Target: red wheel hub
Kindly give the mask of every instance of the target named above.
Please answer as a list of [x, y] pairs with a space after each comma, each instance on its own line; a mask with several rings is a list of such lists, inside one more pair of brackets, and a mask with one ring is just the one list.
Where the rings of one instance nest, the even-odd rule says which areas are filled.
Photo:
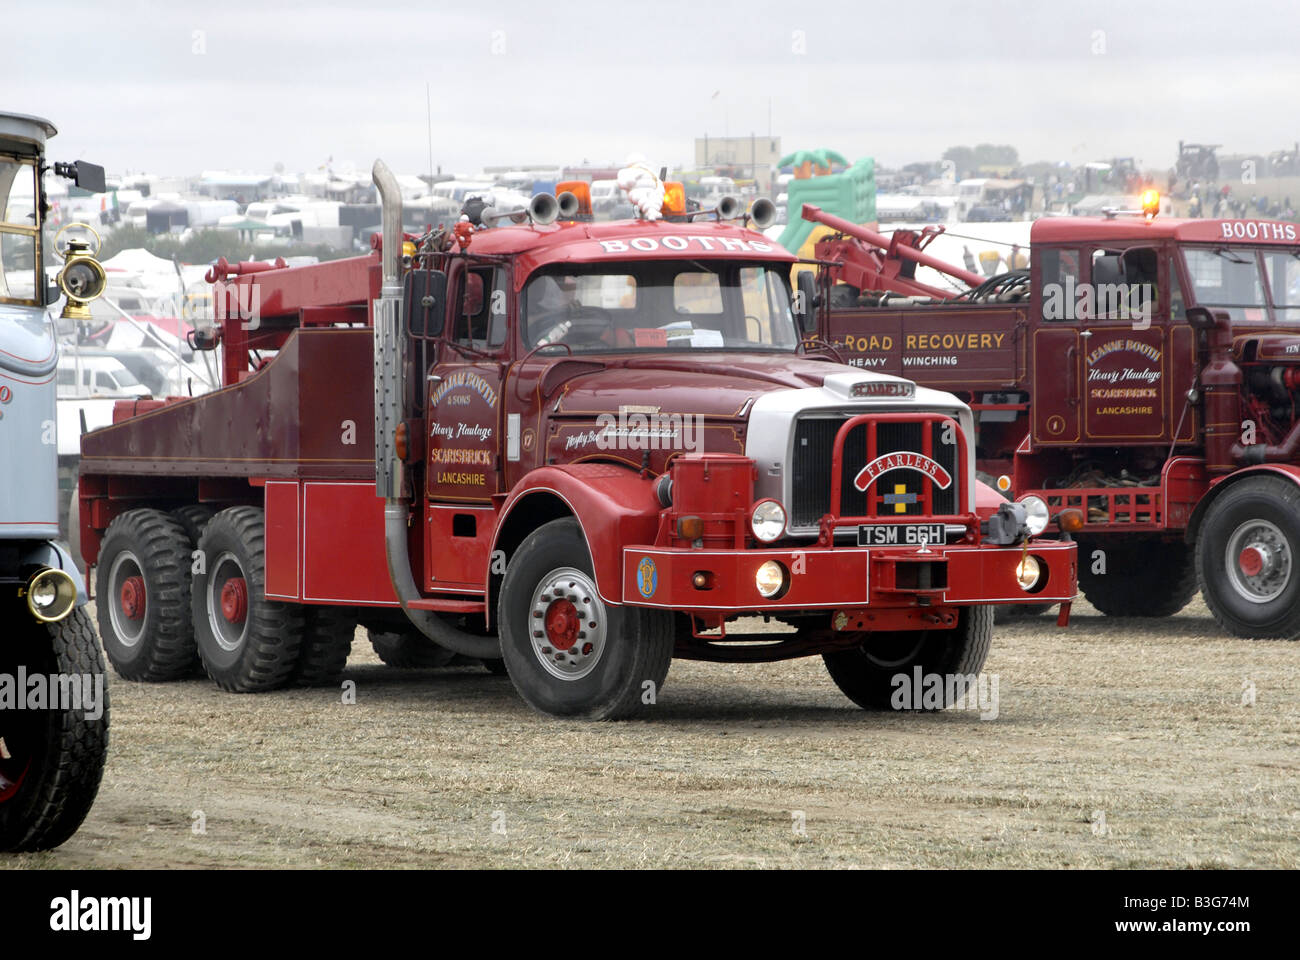
[[560, 598], [551, 603], [545, 615], [544, 621], [548, 639], [553, 647], [560, 651], [567, 651], [575, 644], [581, 624], [574, 604], [566, 598]]
[[244, 578], [236, 577], [229, 580], [223, 585], [221, 593], [221, 611], [223, 616], [228, 622], [235, 623], [242, 622], [247, 617], [247, 587]]
[[128, 620], [139, 620], [145, 615], [146, 597], [145, 584], [142, 577], [137, 575], [127, 578], [122, 584], [120, 592], [120, 607], [123, 614]]
[[1238, 559], [1239, 566], [1243, 574], [1250, 577], [1258, 576], [1263, 571], [1266, 561], [1264, 554], [1257, 546], [1251, 545], [1242, 550]]

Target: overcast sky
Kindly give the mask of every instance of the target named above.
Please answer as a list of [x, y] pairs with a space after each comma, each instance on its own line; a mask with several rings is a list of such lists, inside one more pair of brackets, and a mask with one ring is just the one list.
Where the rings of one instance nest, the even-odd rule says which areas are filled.
[[1300, 140], [1300, 1], [1034, 2], [903, 0], [887, 3], [660, 0], [635, 4], [579, 0], [299, 2], [147, 2], [143, 0], [0, 0], [6, 64], [0, 86], [0, 109], [42, 115], [60, 128], [50, 156], [100, 161], [111, 171], [197, 172], [203, 169], [312, 170], [328, 159], [366, 169], [377, 155], [405, 173], [428, 169], [425, 82], [432, 85], [433, 156], [446, 171], [471, 172], [486, 164], [617, 162], [636, 150], [657, 164], [691, 163], [695, 136], [767, 134], [769, 118], [785, 149], [827, 147], [887, 164], [934, 158], [952, 144], [1012, 143], [1023, 160], [1136, 157], [1147, 167], [1171, 167], [1178, 139], [1225, 144], [1224, 152], [1270, 152]]

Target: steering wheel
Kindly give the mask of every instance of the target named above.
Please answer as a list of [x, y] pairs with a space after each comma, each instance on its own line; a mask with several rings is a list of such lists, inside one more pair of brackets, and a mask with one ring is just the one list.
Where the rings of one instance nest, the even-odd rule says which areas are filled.
[[601, 341], [607, 333], [611, 332], [614, 326], [613, 318], [607, 309], [582, 305], [575, 305], [570, 308], [566, 321], [569, 326], [562, 339], [567, 342], [577, 345], [588, 345]]
[[62, 261], [66, 260], [67, 244], [60, 248], [59, 239], [65, 232], [73, 228], [82, 228], [94, 238], [94, 249], [90, 256], [97, 258], [102, 246], [102, 239], [96, 230], [87, 223], [83, 222], [71, 222], [61, 227], [55, 234], [52, 245], [54, 254]]

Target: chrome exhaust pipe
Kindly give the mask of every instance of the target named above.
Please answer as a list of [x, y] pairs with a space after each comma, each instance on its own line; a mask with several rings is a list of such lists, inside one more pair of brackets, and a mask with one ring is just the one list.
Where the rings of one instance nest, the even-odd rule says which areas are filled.
[[412, 573], [409, 549], [410, 504], [409, 478], [396, 450], [396, 429], [401, 420], [405, 395], [406, 343], [402, 328], [402, 298], [401, 255], [403, 238], [401, 190], [394, 175], [384, 161], [377, 159], [371, 173], [382, 203], [382, 275], [380, 297], [374, 303], [375, 464], [376, 494], [385, 500], [384, 517], [386, 555], [391, 582], [403, 611], [418, 630], [432, 641], [452, 651], [480, 659], [500, 659], [499, 641], [494, 637], [477, 636], [448, 625], [437, 613], [410, 607], [422, 597]]

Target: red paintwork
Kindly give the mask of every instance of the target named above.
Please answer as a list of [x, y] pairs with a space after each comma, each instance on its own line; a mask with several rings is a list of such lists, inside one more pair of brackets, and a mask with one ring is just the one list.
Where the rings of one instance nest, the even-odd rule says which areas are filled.
[[[1224, 237], [1225, 227], [1232, 230], [1238, 225], [1253, 225], [1256, 237], [1237, 236], [1234, 229], [1232, 243], [1276, 243], [1293, 246], [1300, 241], [1300, 226], [1281, 222], [1244, 219], [1188, 219], [1157, 217], [1151, 220], [1129, 216], [1111, 217], [1045, 217], [1035, 221], [1031, 229], [1031, 244], [1079, 244], [1099, 242], [1152, 242], [1169, 240], [1186, 243], [1230, 242]], [[1261, 230], [1269, 232], [1268, 238], [1259, 234]]]
[[1256, 576], [1264, 569], [1264, 557], [1256, 546], [1247, 546], [1241, 553], [1238, 559], [1238, 563], [1241, 570], [1246, 576]]
[[[609, 464], [569, 464], [560, 466], [545, 466], [532, 471], [510, 493], [501, 506], [499, 523], [492, 534], [491, 551], [498, 549], [501, 532], [516, 510], [527, 505], [531, 497], [556, 497], [566, 504], [581, 526], [593, 559], [596, 583], [601, 596], [606, 602], [617, 603], [622, 601], [621, 548], [626, 543], [655, 543], [660, 507], [654, 495], [652, 479], [644, 479], [629, 470]], [[489, 570], [482, 570], [482, 590], [487, 591]]]
[[[521, 289], [528, 276], [538, 268], [553, 263], [585, 263], [612, 260], [671, 260], [688, 256], [694, 259], [754, 259], [769, 262], [794, 263], [795, 257], [762, 234], [727, 222], [700, 221], [688, 223], [660, 220], [587, 223], [567, 222], [548, 225], [531, 225], [496, 228], [476, 233], [468, 250], [473, 255], [511, 256], [514, 261], [515, 290]], [[610, 252], [605, 245], [623, 244], [627, 248], [620, 252]], [[665, 241], [675, 246], [680, 238], [686, 246], [676, 249], [664, 246]], [[634, 240], [648, 241], [636, 247], [630, 246]]]
[[566, 598], [558, 598], [550, 604], [543, 618], [548, 641], [558, 650], [565, 651], [571, 648], [576, 641], [581, 626], [574, 604]]
[[[872, 256], [872, 247], [884, 251], [885, 260], [903, 259], [941, 271], [973, 287], [979, 285], [985, 278], [978, 274], [952, 265], [936, 257], [924, 253], [923, 248], [939, 230], [935, 230], [925, 234], [923, 239], [913, 245], [903, 242], [904, 234], [909, 240], [916, 234], [895, 231], [890, 237], [840, 217], [825, 213], [815, 205], [804, 204], [801, 215], [806, 220], [820, 223], [836, 231], [857, 239], [866, 245], [858, 250], [861, 255]], [[948, 293], [913, 281], [908, 281], [894, 273], [895, 277], [916, 287], [923, 287], [927, 293], [943, 297], [952, 296]]]
[[132, 620], [138, 620], [144, 617], [146, 600], [144, 579], [140, 576], [133, 576], [126, 579], [122, 585], [119, 598], [120, 608], [127, 619]]
[[228, 622], [235, 623], [243, 622], [247, 615], [248, 607], [247, 586], [244, 579], [236, 577], [226, 581], [222, 588], [220, 599], [220, 608], [222, 615]]
[[[928, 554], [920, 555], [917, 548], [886, 548], [816, 547], [707, 550], [658, 546], [627, 546], [623, 552], [623, 596], [629, 605], [719, 613], [814, 610], [833, 611], [866, 605], [874, 609], [915, 608], [915, 598], [928, 591], [898, 586], [899, 568], [919, 562], [946, 569], [947, 586], [930, 591], [935, 605], [1034, 600], [1046, 603], [1072, 599], [1076, 592], [1076, 548], [1073, 542], [1037, 541], [1027, 551], [1041, 562], [1049, 577], [1042, 591], [1029, 595], [1019, 587], [1015, 572], [1023, 554], [1021, 547], [1001, 548], [963, 544], [930, 547]], [[754, 578], [759, 567], [768, 560], [777, 560], [789, 570], [799, 567], [805, 572], [791, 577], [787, 594], [768, 601], [758, 593]], [[639, 587], [638, 570], [647, 557], [654, 562], [658, 584], [649, 596]], [[712, 574], [711, 589], [696, 590], [691, 579], [697, 571]]]
[[283, 269], [287, 267], [287, 263], [282, 257], [278, 257], [272, 262], [256, 261], [238, 262], [231, 265], [223, 255], [215, 262], [205, 275], [205, 280], [210, 284], [227, 279], [233, 276], [240, 276], [277, 269]]
[[373, 484], [326, 481], [282, 482], [266, 483], [266, 591], [268, 598], [334, 605], [398, 606], [397, 598], [389, 580], [383, 534], [383, 501], [376, 497]]

